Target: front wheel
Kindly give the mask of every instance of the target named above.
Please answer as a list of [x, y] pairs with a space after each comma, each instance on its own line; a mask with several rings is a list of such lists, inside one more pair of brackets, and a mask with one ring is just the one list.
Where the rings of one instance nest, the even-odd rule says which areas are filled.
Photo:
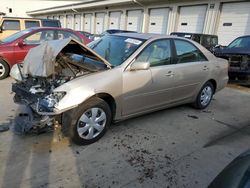
[[9, 66], [4, 60], [0, 59], [0, 80], [1, 80], [7, 77], [9, 74], [10, 69]]
[[208, 81], [208, 82], [205, 83], [201, 89], [197, 97], [195, 102], [194, 103], [194, 107], [198, 109], [205, 109], [210, 103], [213, 97], [214, 91], [214, 87], [212, 83]]
[[70, 137], [74, 143], [78, 144], [79, 145], [85, 145], [93, 143], [100, 139], [105, 133], [107, 128], [111, 123], [112, 115], [111, 116], [111, 111], [108, 104], [103, 100], [99, 98], [93, 98], [88, 101], [84, 103], [76, 109], [75, 113], [73, 114], [72, 115], [70, 130]]

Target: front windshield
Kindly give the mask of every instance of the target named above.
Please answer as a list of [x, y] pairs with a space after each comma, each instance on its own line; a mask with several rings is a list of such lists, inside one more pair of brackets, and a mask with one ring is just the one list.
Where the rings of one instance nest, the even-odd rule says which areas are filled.
[[25, 29], [27, 30], [23, 30], [16, 33], [5, 38], [0, 41], [3, 43], [8, 43], [12, 42], [22, 36], [32, 31], [32, 29]]
[[240, 37], [242, 38], [238, 38], [234, 40], [231, 44], [229, 44], [227, 48], [231, 49], [232, 48], [250, 48], [250, 37]]
[[88, 44], [88, 46], [92, 49], [98, 54], [104, 58], [111, 64], [114, 66], [117, 66], [121, 64], [139, 48], [144, 42], [144, 40], [121, 36], [107, 35], [99, 39]]

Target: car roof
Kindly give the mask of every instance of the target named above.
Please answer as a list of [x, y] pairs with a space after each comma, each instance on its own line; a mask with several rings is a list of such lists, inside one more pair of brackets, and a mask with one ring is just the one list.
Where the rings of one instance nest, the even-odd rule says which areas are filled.
[[217, 35], [210, 34], [196, 33], [182, 32], [173, 32], [170, 34], [179, 34], [192, 35], [198, 35], [209, 36], [213, 36], [217, 37]]
[[66, 28], [50, 27], [31, 27], [27, 29], [36, 30], [43, 30], [48, 29], [59, 30], [72, 31], [74, 30]]
[[135, 38], [139, 39], [146, 40], [153, 38], [161, 38], [163, 37], [168, 38], [171, 36], [167, 35], [160, 34], [146, 33], [116, 33], [112, 35], [119, 36], [128, 37]]

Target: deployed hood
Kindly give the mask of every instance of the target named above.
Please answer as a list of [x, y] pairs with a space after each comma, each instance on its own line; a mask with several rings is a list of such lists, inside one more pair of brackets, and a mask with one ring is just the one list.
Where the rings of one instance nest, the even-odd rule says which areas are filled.
[[23, 69], [22, 71], [24, 75], [28, 75], [38, 77], [47, 77], [53, 75], [55, 71], [55, 65], [56, 61], [55, 61], [59, 53], [65, 51], [67, 54], [67, 52], [71, 53], [84, 54], [90, 56], [95, 59], [103, 63], [109, 68], [111, 68], [111, 64], [109, 63], [104, 59], [92, 50], [86, 46], [71, 38], [67, 38], [67, 39], [60, 40], [46, 41], [44, 42], [40, 45], [31, 49], [26, 56], [23, 62]]

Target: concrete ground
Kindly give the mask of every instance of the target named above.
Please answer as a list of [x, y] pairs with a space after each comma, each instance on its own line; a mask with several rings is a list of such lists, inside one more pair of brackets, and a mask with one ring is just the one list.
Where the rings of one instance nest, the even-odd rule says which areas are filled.
[[[67, 138], [63, 138], [58, 129], [52, 133], [22, 136], [14, 134], [10, 131], [0, 133], [0, 187], [10, 188], [21, 187], [36, 187], [40, 188], [47, 187], [55, 188], [62, 187], [166, 187], [180, 187], [197, 188], [206, 187], [225, 166], [239, 154], [250, 148], [250, 89], [232, 86], [216, 94], [211, 104], [206, 110], [200, 111], [187, 106], [182, 106], [161, 111], [122, 122], [112, 126], [104, 137], [96, 143], [86, 146], [77, 146], [69, 142]], [[12, 79], [0, 80], [0, 126], [10, 123], [19, 107], [13, 103], [10, 91]]]

